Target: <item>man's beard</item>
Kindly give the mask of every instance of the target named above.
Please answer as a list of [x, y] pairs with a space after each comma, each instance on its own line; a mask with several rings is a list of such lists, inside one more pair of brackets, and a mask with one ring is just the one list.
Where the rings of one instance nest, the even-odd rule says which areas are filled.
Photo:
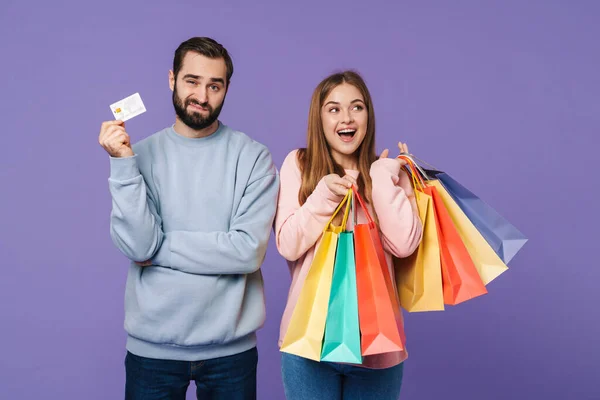
[[[207, 102], [201, 103], [194, 99], [186, 99], [184, 103], [178, 94], [176, 85], [173, 92], [173, 104], [177, 115], [182, 122], [191, 129], [198, 131], [206, 128], [212, 125], [218, 118], [223, 107], [224, 101], [214, 110]], [[204, 118], [199, 112], [188, 112], [188, 106], [191, 104], [195, 104], [207, 109], [209, 114]]]

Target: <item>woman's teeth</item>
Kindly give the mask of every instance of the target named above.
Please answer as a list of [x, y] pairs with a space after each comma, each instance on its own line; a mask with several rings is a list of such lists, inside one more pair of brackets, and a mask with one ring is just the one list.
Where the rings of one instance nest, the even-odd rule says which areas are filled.
[[356, 130], [350, 129], [344, 129], [337, 132], [340, 137], [343, 141], [347, 142], [351, 141], [353, 137], [356, 132]]

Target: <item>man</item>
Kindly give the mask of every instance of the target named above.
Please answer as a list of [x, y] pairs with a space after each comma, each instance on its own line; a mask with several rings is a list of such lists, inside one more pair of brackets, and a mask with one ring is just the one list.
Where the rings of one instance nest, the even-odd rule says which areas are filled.
[[198, 398], [223, 399], [254, 399], [256, 395], [256, 331], [264, 324], [265, 308], [262, 278], [259, 268], [263, 262], [275, 212], [279, 185], [278, 174], [266, 147], [221, 123], [218, 118], [231, 80], [233, 65], [227, 50], [212, 39], [195, 37], [183, 42], [176, 51], [169, 80], [176, 116], [175, 124], [131, 146], [123, 121], [109, 121], [102, 124], [99, 141], [110, 156], [109, 186], [113, 201], [110, 232], [114, 243], [132, 262], [128, 273], [125, 297], [125, 328], [127, 332], [126, 381], [126, 399], [184, 399], [190, 380], [195, 380]]

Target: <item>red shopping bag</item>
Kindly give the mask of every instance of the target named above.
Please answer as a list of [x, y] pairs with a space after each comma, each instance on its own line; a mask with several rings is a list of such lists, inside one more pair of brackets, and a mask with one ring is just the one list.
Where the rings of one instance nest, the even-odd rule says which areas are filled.
[[355, 252], [356, 266], [359, 318], [361, 334], [361, 351], [363, 356], [400, 351], [404, 350], [404, 336], [397, 296], [392, 281], [379, 236], [378, 229], [357, 190], [353, 194], [363, 209], [368, 221], [366, 224], [354, 224], [354, 230]]

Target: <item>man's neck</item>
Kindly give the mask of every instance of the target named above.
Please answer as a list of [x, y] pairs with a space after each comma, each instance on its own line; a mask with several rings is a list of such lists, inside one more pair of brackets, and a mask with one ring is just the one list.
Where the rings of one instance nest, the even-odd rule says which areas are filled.
[[216, 120], [209, 126], [203, 129], [199, 130], [195, 130], [186, 125], [177, 117], [174, 127], [175, 132], [180, 135], [189, 138], [203, 138], [211, 135], [216, 132], [219, 126], [218, 120]]

